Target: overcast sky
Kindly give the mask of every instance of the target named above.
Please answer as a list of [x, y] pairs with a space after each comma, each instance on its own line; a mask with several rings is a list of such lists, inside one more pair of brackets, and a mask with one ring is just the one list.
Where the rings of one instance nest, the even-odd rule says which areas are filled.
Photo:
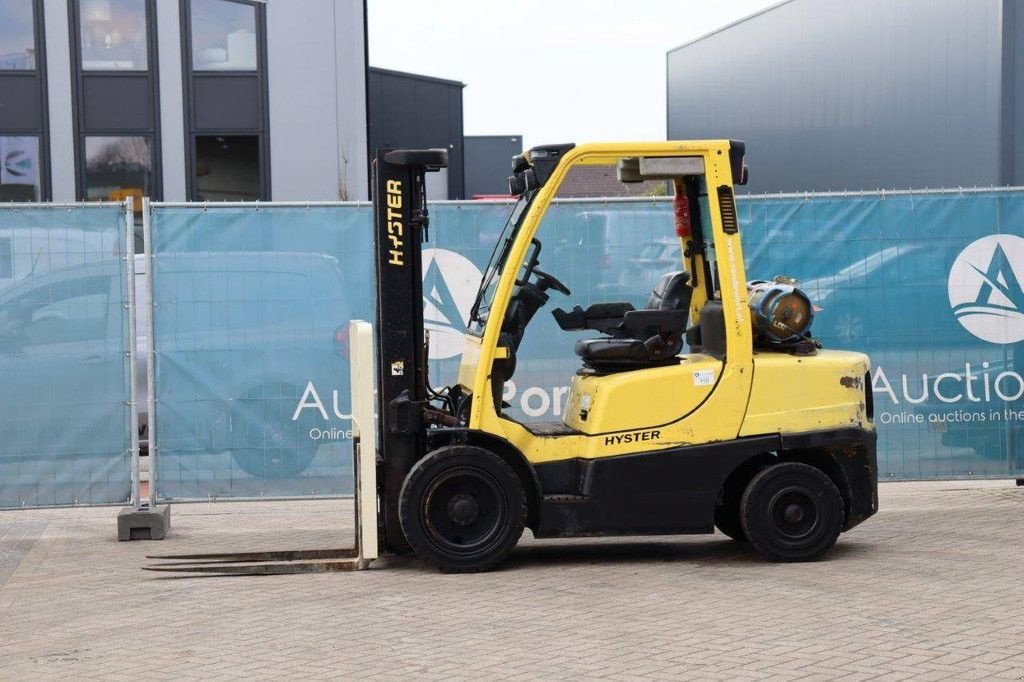
[[515, 0], [508, 2], [485, 0], [368, 0], [369, 65], [464, 81], [464, 127], [466, 135], [523, 134], [525, 147], [552, 142], [655, 139], [665, 139], [665, 59], [667, 50], [773, 4], [778, 0]]

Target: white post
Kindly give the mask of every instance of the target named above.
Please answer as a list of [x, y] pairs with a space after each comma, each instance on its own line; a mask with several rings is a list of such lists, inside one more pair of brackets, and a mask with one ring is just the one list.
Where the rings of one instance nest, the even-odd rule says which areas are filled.
[[372, 560], [378, 557], [378, 529], [376, 467], [377, 443], [373, 331], [372, 325], [364, 321], [356, 320], [350, 322], [350, 385], [353, 420], [353, 435], [357, 444], [355, 455], [355, 499], [356, 545], [360, 569], [364, 567]]

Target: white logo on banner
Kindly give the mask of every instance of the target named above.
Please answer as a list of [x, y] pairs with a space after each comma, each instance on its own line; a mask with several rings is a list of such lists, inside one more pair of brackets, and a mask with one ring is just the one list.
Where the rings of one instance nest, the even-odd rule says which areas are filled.
[[1024, 278], [1024, 238], [1013, 235], [994, 235], [979, 239], [972, 243], [958, 256], [950, 272], [948, 286], [949, 301], [954, 314], [963, 327], [978, 338], [992, 343], [1003, 344], [1015, 343], [1024, 340], [1024, 294], [1020, 285]]
[[463, 350], [463, 337], [474, 300], [482, 279], [481, 271], [469, 260], [456, 252], [443, 249], [425, 249], [423, 253], [423, 272], [424, 326], [430, 333], [430, 358], [435, 359], [444, 359], [458, 356]]

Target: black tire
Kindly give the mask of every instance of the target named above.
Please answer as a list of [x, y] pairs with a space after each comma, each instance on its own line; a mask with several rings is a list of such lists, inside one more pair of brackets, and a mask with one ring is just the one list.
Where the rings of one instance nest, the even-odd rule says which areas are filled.
[[820, 470], [802, 463], [782, 463], [770, 467], [757, 474], [750, 482], [743, 496], [740, 508], [743, 529], [753, 546], [768, 560], [780, 562], [810, 561], [818, 558], [834, 545], [842, 529], [844, 517], [844, 502], [834, 483]]
[[714, 525], [721, 533], [738, 542], [747, 543], [748, 539], [743, 529], [740, 511], [740, 507], [744, 488], [727, 484], [723, 489], [721, 501], [715, 506], [714, 515]]
[[447, 446], [435, 450], [416, 463], [404, 480], [400, 493], [399, 512], [403, 531], [410, 545], [418, 555], [446, 572], [460, 573], [490, 570], [504, 560], [516, 545], [524, 529], [527, 516], [526, 495], [521, 481], [510, 465], [493, 453], [474, 446]]

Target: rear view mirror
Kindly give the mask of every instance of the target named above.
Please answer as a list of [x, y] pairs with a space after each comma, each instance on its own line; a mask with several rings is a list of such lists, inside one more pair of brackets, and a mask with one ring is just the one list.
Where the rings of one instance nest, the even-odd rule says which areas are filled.
[[527, 168], [527, 169], [516, 173], [509, 177], [509, 193], [514, 196], [519, 196], [530, 190], [537, 189], [541, 186], [533, 168]]

